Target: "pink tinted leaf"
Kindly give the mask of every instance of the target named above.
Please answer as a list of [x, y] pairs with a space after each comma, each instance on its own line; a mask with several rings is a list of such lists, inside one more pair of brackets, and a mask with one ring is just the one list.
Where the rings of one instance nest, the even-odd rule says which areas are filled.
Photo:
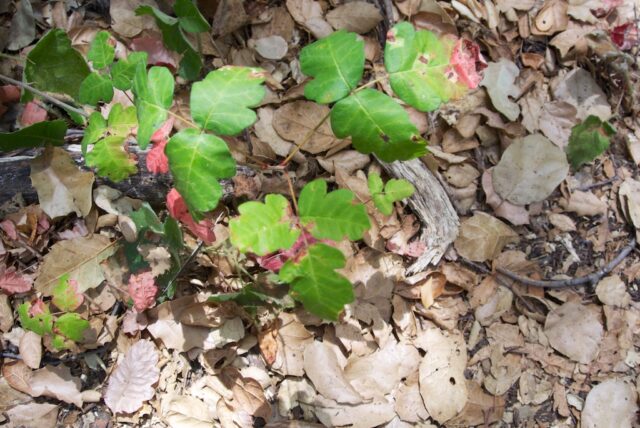
[[129, 334], [133, 334], [146, 328], [148, 324], [148, 320], [145, 313], [137, 312], [133, 310], [128, 310], [125, 314], [123, 318], [122, 326], [123, 332]]
[[0, 103], [17, 103], [20, 99], [21, 91], [19, 87], [14, 85], [4, 85], [0, 87]]
[[53, 304], [62, 311], [73, 311], [79, 307], [84, 301], [84, 296], [78, 289], [78, 285], [77, 281], [73, 279], [69, 279], [69, 275], [65, 274], [60, 279], [58, 283], [53, 290]]
[[49, 311], [49, 310], [45, 303], [42, 299], [37, 299], [31, 303], [28, 313], [30, 317], [36, 317], [41, 314], [43, 314]]
[[638, 44], [639, 40], [638, 29], [635, 22], [631, 22], [621, 25], [617, 26], [610, 30], [610, 35], [612, 42], [618, 46], [622, 51], [629, 50], [634, 46]]
[[0, 274], [0, 287], [6, 294], [10, 295], [18, 293], [23, 293], [31, 290], [32, 284], [32, 280], [28, 277], [16, 272], [15, 268], [2, 269], [4, 270]]
[[147, 169], [151, 172], [155, 174], [163, 174], [169, 172], [169, 168], [168, 159], [165, 153], [165, 148], [169, 140], [162, 140], [158, 142], [154, 142], [152, 148], [147, 154], [146, 161]]
[[306, 231], [303, 231], [291, 248], [264, 256], [256, 257], [257, 262], [262, 268], [276, 272], [277, 272], [281, 269], [285, 262], [291, 259], [295, 259], [302, 254], [307, 247], [319, 241]]
[[143, 51], [147, 53], [147, 61], [148, 65], [166, 66], [175, 71], [178, 66], [178, 62], [176, 56], [164, 46], [162, 40], [158, 37], [138, 37], [131, 42], [131, 49], [135, 51]]
[[158, 356], [156, 348], [149, 340], [139, 340], [127, 352], [123, 360], [116, 368], [112, 374], [105, 392], [104, 400], [108, 407], [115, 413], [132, 413], [138, 410], [144, 402], [152, 398], [156, 392], [152, 385], [158, 381], [160, 372], [157, 366]]
[[44, 109], [35, 101], [30, 101], [25, 105], [20, 118], [20, 122], [23, 127], [29, 126], [33, 124], [47, 120], [48, 112]]
[[144, 272], [139, 274], [131, 275], [128, 285], [128, 292], [134, 303], [134, 307], [136, 311], [141, 312], [151, 307], [155, 304], [155, 299], [158, 292], [158, 288], [151, 272]]
[[478, 45], [472, 41], [467, 39], [459, 39], [456, 43], [453, 49], [450, 61], [453, 71], [458, 75], [458, 80], [471, 89], [476, 88], [480, 83], [482, 79], [480, 71], [487, 67], [487, 63], [482, 56]]
[[216, 238], [213, 229], [214, 224], [211, 220], [206, 218], [196, 223], [193, 219], [188, 210], [184, 200], [177, 190], [174, 188], [167, 194], [167, 207], [170, 214], [173, 218], [181, 222], [195, 235], [207, 245], [211, 244]]
[[16, 225], [12, 220], [6, 219], [0, 222], [0, 227], [7, 235], [10, 239], [14, 241], [18, 240], [19, 234], [18, 236], [18, 231]]
[[151, 138], [151, 142], [158, 143], [164, 141], [168, 139], [170, 134], [173, 129], [175, 119], [172, 115], [159, 129], [155, 131]]

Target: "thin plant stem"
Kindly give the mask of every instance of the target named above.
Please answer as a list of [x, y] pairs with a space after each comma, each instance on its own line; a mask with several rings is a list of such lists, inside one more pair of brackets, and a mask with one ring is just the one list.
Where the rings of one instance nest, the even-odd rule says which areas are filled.
[[18, 86], [27, 90], [39, 96], [57, 106], [80, 115], [86, 118], [89, 117], [89, 114], [82, 110], [74, 107], [47, 94], [35, 88], [30, 85], [0, 74], [0, 79], [11, 84]]
[[284, 174], [286, 178], [291, 196], [293, 203], [296, 215], [299, 215], [299, 211], [295, 192], [293, 186], [292, 181], [287, 171], [285, 170], [284, 169]]

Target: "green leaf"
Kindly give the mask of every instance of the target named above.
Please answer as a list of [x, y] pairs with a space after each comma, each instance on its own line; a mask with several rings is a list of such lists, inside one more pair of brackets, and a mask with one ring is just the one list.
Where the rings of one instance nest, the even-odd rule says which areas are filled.
[[370, 173], [368, 179], [368, 185], [374, 204], [381, 213], [385, 215], [390, 215], [393, 211], [393, 203], [411, 196], [415, 191], [414, 186], [406, 180], [402, 179], [391, 179], [384, 185], [382, 180], [377, 173]]
[[82, 341], [84, 337], [84, 331], [90, 326], [89, 322], [76, 313], [65, 313], [56, 320], [55, 325], [55, 331], [68, 338], [76, 342]]
[[138, 121], [139, 125], [138, 130], [138, 144], [142, 150], [148, 146], [151, 137], [156, 130], [166, 121], [168, 111], [173, 101], [174, 83], [173, 77], [168, 69], [164, 67], [152, 67], [147, 74], [143, 66], [139, 63], [139, 67], [134, 78], [133, 90], [135, 95], [135, 104], [137, 111]]
[[96, 167], [98, 175], [106, 177], [115, 182], [120, 181], [137, 172], [136, 162], [130, 158], [129, 153], [124, 149], [125, 138], [120, 136], [109, 136], [96, 143], [91, 151], [85, 157], [87, 166]]
[[92, 62], [93, 67], [96, 69], [101, 69], [109, 66], [113, 63], [115, 56], [115, 47], [110, 42], [110, 34], [105, 31], [99, 31], [94, 38], [90, 46], [90, 48], [87, 54], [87, 59]]
[[60, 277], [57, 285], [53, 288], [52, 301], [55, 306], [61, 310], [67, 312], [76, 310], [83, 302], [84, 299], [82, 293], [78, 292], [77, 286], [69, 282], [69, 274], [67, 273]]
[[111, 135], [120, 136], [125, 137], [132, 133], [133, 129], [138, 125], [136, 114], [136, 107], [131, 106], [124, 108], [123, 105], [118, 103], [114, 105], [110, 111], [108, 121], [108, 129]]
[[201, 70], [203, 66], [202, 60], [199, 53], [192, 48], [190, 46], [189, 49], [185, 49], [181, 60], [179, 66], [179, 75], [187, 80], [194, 80], [198, 78]]
[[131, 89], [136, 71], [140, 63], [141, 64], [146, 67], [147, 61], [147, 52], [133, 52], [128, 55], [127, 59], [116, 62], [111, 68], [111, 74], [113, 85], [115, 88], [125, 91]]
[[415, 125], [411, 122], [407, 113], [400, 105], [387, 95], [372, 89], [364, 89], [336, 103], [331, 112], [331, 125], [336, 136], [340, 138], [351, 136], [354, 147], [359, 151], [366, 154], [374, 153], [383, 161], [407, 160], [421, 156], [426, 153], [426, 143], [421, 137]]
[[318, 243], [309, 247], [306, 255], [296, 263], [291, 260], [287, 261], [280, 271], [279, 276], [281, 280], [290, 284], [292, 297], [303, 303], [306, 310], [320, 317], [331, 320], [337, 320], [345, 305], [351, 303], [355, 298], [350, 280], [334, 271], [344, 267], [346, 262], [344, 255], [339, 250], [324, 244]]
[[164, 231], [163, 233], [170, 250], [174, 256], [175, 259], [179, 261], [179, 251], [184, 247], [183, 240], [182, 231], [179, 224], [177, 220], [169, 216], [165, 220], [163, 227]]
[[44, 311], [32, 317], [28, 314], [31, 307], [31, 303], [25, 302], [18, 307], [18, 313], [22, 327], [25, 329], [32, 331], [40, 335], [51, 333], [53, 328], [53, 318], [50, 312], [48, 305], [44, 304]]
[[447, 78], [445, 73], [450, 61], [450, 48], [438, 39], [436, 35], [429, 31], [415, 31], [412, 24], [404, 22], [397, 25], [391, 30], [385, 46], [385, 66], [390, 76], [391, 87], [398, 97], [420, 111], [433, 111], [443, 102], [447, 101], [452, 95], [454, 86]]
[[101, 113], [96, 111], [92, 113], [89, 117], [89, 122], [84, 132], [83, 138], [81, 142], [81, 146], [83, 155], [86, 155], [88, 145], [93, 144], [102, 138], [102, 137], [107, 130], [107, 122], [104, 118]]
[[179, 19], [179, 24], [182, 29], [188, 32], [196, 33], [209, 31], [211, 27], [203, 16], [202, 16], [197, 7], [191, 0], [176, 0], [174, 6], [174, 11]]
[[289, 249], [296, 241], [300, 234], [299, 230], [292, 228], [291, 221], [291, 207], [286, 198], [281, 195], [268, 194], [264, 203], [253, 201], [241, 204], [238, 208], [240, 216], [230, 221], [229, 227], [231, 243], [244, 253], [251, 252], [261, 256], [280, 250]]
[[153, 209], [147, 202], [143, 202], [140, 208], [130, 213], [130, 217], [136, 226], [138, 234], [148, 229], [155, 233], [161, 234], [165, 232], [162, 223]]
[[226, 66], [209, 73], [203, 81], [192, 84], [190, 103], [192, 117], [197, 124], [205, 129], [211, 130], [222, 135], [236, 135], [256, 121], [256, 114], [251, 108], [258, 106], [266, 93], [262, 84], [266, 78], [262, 69], [246, 67]]
[[298, 201], [300, 220], [303, 225], [310, 228], [310, 233], [318, 239], [330, 239], [336, 241], [342, 240], [346, 236], [351, 240], [361, 239], [365, 231], [371, 227], [364, 204], [354, 204], [354, 195], [350, 190], [340, 189], [327, 193], [327, 184], [324, 180], [318, 179], [307, 184], [302, 190]]
[[236, 171], [236, 164], [225, 142], [214, 135], [203, 133], [194, 128], [187, 128], [174, 135], [169, 141], [165, 150], [174, 179], [176, 188], [184, 199], [191, 214], [197, 221], [199, 214], [211, 210], [216, 207], [222, 195], [222, 189], [217, 180], [232, 177]]
[[328, 104], [339, 100], [345, 97], [357, 86], [363, 75], [365, 58], [364, 49], [364, 40], [356, 34], [340, 30], [303, 48], [300, 55], [300, 61], [301, 71], [307, 75], [315, 78], [307, 83], [304, 90], [305, 97], [321, 104]]
[[[70, 39], [63, 29], [54, 29], [45, 34], [27, 56], [23, 76], [23, 81], [43, 91], [48, 92], [67, 94], [74, 99], [78, 99], [80, 85], [90, 73], [89, 68], [81, 54], [72, 48]], [[33, 94], [29, 92], [24, 92], [21, 101], [26, 102], [33, 99]]]
[[606, 151], [610, 144], [609, 137], [617, 131], [607, 122], [602, 122], [598, 116], [590, 115], [581, 123], [573, 127], [569, 139], [569, 143], [566, 149], [568, 159], [574, 169], [578, 168], [584, 164], [591, 162], [605, 151]]
[[106, 77], [95, 72], [90, 73], [80, 85], [78, 101], [93, 106], [97, 105], [99, 101], [109, 102], [112, 100], [114, 92], [113, 91], [113, 87], [111, 81]]
[[64, 120], [49, 121], [39, 122], [17, 131], [10, 133], [0, 133], [0, 152], [10, 151], [22, 148], [31, 148], [40, 147], [46, 145], [51, 145], [58, 146], [64, 144], [64, 139], [67, 130], [67, 126]]

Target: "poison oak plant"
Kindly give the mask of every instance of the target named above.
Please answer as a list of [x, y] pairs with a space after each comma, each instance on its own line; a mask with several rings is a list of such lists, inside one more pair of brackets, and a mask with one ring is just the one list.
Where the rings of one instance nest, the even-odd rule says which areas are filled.
[[[181, 130], [170, 138], [164, 150], [175, 186], [196, 221], [217, 206], [223, 192], [218, 180], [235, 176], [236, 164], [222, 136], [236, 136], [256, 121], [255, 108], [263, 101], [266, 72], [258, 68], [228, 66], [209, 72], [204, 79], [192, 84], [190, 95], [190, 118], [172, 112], [175, 80], [169, 68], [154, 66], [147, 70], [147, 58], [144, 52], [135, 52], [115, 62], [114, 41], [108, 32], [100, 31], [91, 44], [87, 57], [94, 71], [72, 45], [64, 30], [56, 29], [47, 33], [28, 55], [23, 77], [24, 101], [39, 95], [65, 109], [76, 123], [87, 121], [82, 146], [87, 165], [96, 169], [96, 173], [117, 182], [137, 172], [137, 166], [127, 148], [134, 132], [139, 149], [146, 150], [155, 132], [171, 117], [182, 122]], [[326, 182], [317, 179], [303, 188], [295, 211], [282, 195], [268, 195], [264, 202], [247, 202], [239, 207], [240, 216], [230, 221], [231, 241], [241, 252], [264, 256], [276, 252], [286, 253], [286, 261], [278, 273], [279, 281], [290, 284], [291, 294], [313, 313], [329, 319], [336, 319], [345, 304], [353, 299], [351, 284], [335, 270], [345, 266], [344, 255], [331, 244], [346, 238], [359, 241], [370, 225], [364, 205], [355, 203], [353, 194], [347, 190], [328, 191]], [[330, 114], [320, 119], [315, 129], [329, 119], [336, 137], [351, 138], [353, 146], [362, 153], [372, 153], [384, 161], [407, 160], [426, 154], [426, 143], [400, 103], [387, 94], [373, 88], [382, 78], [363, 83], [365, 60], [363, 39], [355, 33], [340, 30], [303, 48], [300, 55], [301, 71], [310, 78], [305, 87], [304, 97], [321, 104], [331, 104]], [[387, 34], [384, 63], [391, 89], [400, 100], [421, 111], [433, 111], [443, 102], [463, 95], [468, 88], [477, 86], [481, 78], [475, 70], [480, 58], [475, 44], [447, 37], [439, 38], [429, 31], [416, 31], [410, 23], [399, 23]], [[153, 16], [162, 32], [165, 46], [182, 54], [179, 73], [186, 79], [197, 79], [202, 67], [202, 61], [192, 42], [202, 32], [209, 31], [209, 25], [190, 0], [177, 0], [174, 5], [175, 18], [147, 5], [137, 8], [136, 14]], [[1, 150], [63, 144], [67, 126], [63, 119], [35, 124], [13, 133], [0, 135]], [[379, 176], [373, 174], [368, 178], [372, 200], [382, 213], [391, 214], [393, 202], [408, 197], [414, 188], [404, 180], [391, 180], [385, 185]], [[113, 99], [114, 88], [133, 92], [133, 106], [113, 105], [107, 118], [98, 111], [87, 114], [85, 109]], [[312, 135], [312, 130], [298, 142], [296, 151], [303, 148]], [[60, 102], [46, 93], [64, 94], [66, 101]], [[294, 154], [294, 150], [281, 164], [286, 165]]]

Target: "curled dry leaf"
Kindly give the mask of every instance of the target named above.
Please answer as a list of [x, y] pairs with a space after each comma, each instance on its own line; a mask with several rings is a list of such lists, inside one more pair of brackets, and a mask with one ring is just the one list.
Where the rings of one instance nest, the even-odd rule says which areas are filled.
[[81, 390], [81, 382], [80, 378], [72, 376], [69, 368], [63, 365], [57, 366], [46, 366], [32, 373], [30, 384], [31, 390], [30, 395], [37, 397], [43, 396], [55, 398], [65, 402], [74, 404], [79, 407], [82, 407], [83, 400]]
[[599, 199], [597, 196], [590, 192], [575, 190], [569, 195], [569, 199], [561, 198], [560, 203], [566, 211], [573, 212], [581, 216], [593, 216], [606, 213], [608, 209], [607, 203]]
[[507, 225], [494, 217], [482, 212], [476, 212], [474, 216], [464, 221], [461, 225], [459, 235], [454, 244], [456, 250], [461, 256], [473, 261], [481, 262], [493, 259], [499, 255], [506, 244], [518, 241], [518, 235]]
[[136, 411], [142, 406], [144, 402], [152, 398], [155, 392], [152, 385], [158, 381], [160, 372], [157, 366], [158, 360], [158, 353], [152, 342], [145, 340], [139, 340], [127, 352], [124, 358], [111, 375], [104, 396], [105, 403], [115, 413], [131, 413]]
[[582, 427], [587, 428], [630, 428], [636, 425], [636, 412], [638, 411], [637, 398], [637, 393], [634, 387], [629, 383], [619, 379], [608, 379], [594, 387], [589, 393], [585, 401], [583, 411], [581, 417]]
[[361, 34], [367, 33], [378, 25], [383, 18], [379, 10], [373, 4], [366, 1], [354, 1], [343, 4], [328, 12], [326, 17], [328, 22], [337, 30], [343, 29]]
[[592, 306], [585, 306], [579, 303], [568, 302], [548, 313], [543, 331], [549, 340], [549, 344], [559, 352], [573, 360], [583, 364], [588, 364], [596, 358], [604, 332], [599, 309]]
[[322, 8], [319, 1], [314, 0], [286, 0], [286, 6], [289, 12], [295, 21], [307, 29], [318, 39], [325, 37], [332, 33], [332, 27], [324, 20]]

